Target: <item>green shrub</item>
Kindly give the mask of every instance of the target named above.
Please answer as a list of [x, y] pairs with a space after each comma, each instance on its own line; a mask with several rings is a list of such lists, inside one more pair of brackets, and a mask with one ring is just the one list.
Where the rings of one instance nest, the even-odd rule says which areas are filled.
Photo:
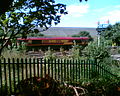
[[75, 93], [75, 89], [74, 91], [73, 87], [77, 86], [77, 88], [79, 88], [84, 89], [82, 90], [77, 90], [78, 93], [82, 93], [83, 90], [85, 94], [79, 96], [120, 96], [120, 81], [113, 78], [106, 77], [100, 78], [96, 78], [88, 80], [81, 80], [80, 82], [70, 83], [69, 84], [71, 85], [64, 85], [48, 76], [47, 74], [45, 77], [45, 78], [36, 77], [28, 78], [24, 80], [21, 81], [17, 86], [17, 91], [15, 95], [16, 96], [76, 96]]
[[45, 52], [45, 54], [44, 58], [47, 59], [52, 60], [50, 59], [55, 59], [56, 57], [54, 53], [50, 48], [51, 47], [48, 47], [48, 51]]
[[119, 91], [120, 85], [120, 81], [118, 80], [112, 79], [114, 80], [110, 80], [110, 78], [95, 78], [97, 79], [93, 79], [90, 81], [82, 84], [82, 86], [88, 90], [88, 96], [120, 96], [120, 89]]

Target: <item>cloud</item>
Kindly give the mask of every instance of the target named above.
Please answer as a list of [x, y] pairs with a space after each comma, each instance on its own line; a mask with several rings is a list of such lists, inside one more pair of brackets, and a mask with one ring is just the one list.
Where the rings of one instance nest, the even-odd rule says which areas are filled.
[[120, 8], [120, 5], [116, 5], [115, 8]]
[[89, 5], [88, 4], [82, 5], [84, 4], [79, 4], [77, 5], [71, 5], [67, 6], [68, 15], [74, 17], [80, 17], [89, 12]]
[[104, 23], [108, 20], [109, 20], [111, 24], [115, 24], [115, 23], [120, 21], [120, 5], [115, 5], [113, 6], [107, 6], [103, 8], [95, 9], [94, 12], [95, 10], [97, 14], [100, 22], [103, 23]]
[[115, 24], [115, 23], [120, 21], [120, 10], [116, 10], [118, 9], [111, 11], [106, 14], [106, 16], [101, 17], [100, 20], [101, 21], [109, 20], [111, 24]]
[[78, 20], [83, 16], [89, 12], [89, 5], [87, 4], [73, 4], [75, 5], [70, 5], [66, 6], [66, 11], [67, 9], [68, 13], [67, 15], [62, 15], [61, 18], [61, 22], [60, 20], [61, 23], [56, 26], [65, 26], [63, 27], [68, 26], [78, 26], [79, 23], [77, 22], [81, 20]]

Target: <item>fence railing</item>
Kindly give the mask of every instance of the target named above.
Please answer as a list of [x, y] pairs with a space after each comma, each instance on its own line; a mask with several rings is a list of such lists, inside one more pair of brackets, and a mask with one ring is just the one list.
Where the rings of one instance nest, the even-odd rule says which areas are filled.
[[82, 79], [89, 79], [94, 78], [98, 76], [113, 76], [114, 78], [114, 75], [108, 71], [105, 67], [99, 64], [94, 60], [75, 60], [57, 59], [53, 60], [41, 59], [16, 59], [12, 58], [14, 59], [4, 59], [0, 60], [0, 93], [1, 95], [3, 91], [1, 90], [5, 89], [5, 92], [9, 92], [10, 94], [16, 92], [16, 85], [22, 80], [27, 79], [25, 78], [38, 77], [45, 77], [46, 74], [53, 78], [54, 79], [58, 80], [61, 82], [78, 82]]

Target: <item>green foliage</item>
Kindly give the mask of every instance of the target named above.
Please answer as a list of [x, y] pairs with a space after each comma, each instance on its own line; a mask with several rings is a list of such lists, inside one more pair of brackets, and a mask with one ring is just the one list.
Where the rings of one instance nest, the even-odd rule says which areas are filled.
[[79, 46], [76, 45], [75, 44], [71, 50], [71, 57], [76, 59], [80, 57], [80, 51]]
[[51, 48], [49, 46], [48, 49], [45, 53], [45, 54], [44, 58], [50, 60], [57, 58], [56, 57], [53, 51], [54, 50], [49, 49]]
[[74, 44], [71, 49], [71, 54], [70, 54], [72, 58], [76, 59], [80, 58], [81, 54], [82, 56], [82, 50], [86, 47], [78, 45], [77, 45], [75, 41]]
[[101, 46], [98, 46], [96, 41], [92, 42], [91, 42], [87, 45], [89, 46], [86, 46], [85, 50], [84, 48], [85, 54], [85, 56], [87, 56], [91, 58], [102, 60], [105, 58], [111, 57], [110, 56], [109, 50], [106, 45], [102, 44]]
[[105, 39], [110, 40], [112, 40], [113, 43], [116, 43], [116, 45], [119, 45], [120, 39], [119, 40], [120, 36], [120, 33], [119, 35], [120, 31], [120, 23], [115, 23], [117, 24], [108, 26], [107, 30], [104, 32], [103, 32], [102, 36], [106, 37], [105, 38]]
[[24, 58], [22, 57], [26, 58], [30, 56], [26, 55], [25, 50], [21, 49], [23, 50], [19, 50], [15, 48], [14, 48], [7, 50], [9, 49], [5, 48], [4, 49], [2, 52], [1, 57], [4, 58], [11, 58], [9, 59], [16, 58], [14, 59], [20, 58]]
[[[66, 6], [63, 4], [56, 4], [54, 0], [24, 0], [20, 1], [22, 0], [17, 0], [17, 2], [15, 2], [14, 7], [20, 10], [21, 10], [21, 9], [25, 11], [20, 12], [22, 11], [17, 11], [23, 14], [21, 15], [25, 17], [23, 17], [23, 22], [25, 25], [28, 24], [32, 23], [36, 26], [38, 26], [48, 28], [50, 24], [51, 27], [52, 22], [53, 20], [55, 24], [58, 24], [60, 21], [60, 16], [61, 16], [60, 14], [67, 14], [66, 10]], [[26, 13], [27, 11], [27, 15]], [[58, 14], [59, 13], [59, 16]]]
[[41, 33], [31, 33], [27, 35], [29, 36], [27, 37], [43, 37], [45, 35]]
[[[0, 15], [5, 13], [7, 11], [14, 6], [12, 6], [15, 1], [15, 0], [2, 0], [0, 4]], [[16, 7], [19, 7], [19, 5], [24, 3], [24, 1], [28, 1], [28, 0], [21, 0], [21, 2], [19, 2]], [[83, 1], [88, 1], [88, 0], [79, 0], [80, 2], [83, 2]], [[55, 2], [55, 0], [49, 0], [49, 1], [51, 1], [51, 2]], [[41, 3], [44, 3], [43, 0], [40, 0], [41, 1]], [[44, 1], [48, 2], [48, 0], [44, 0]], [[37, 5], [37, 2], [36, 5]], [[29, 0], [30, 1], [30, 0]]]
[[119, 86], [120, 82], [119, 80], [112, 79], [110, 78], [95, 78], [97, 79], [93, 79], [87, 82], [83, 82], [82, 85], [82, 86], [88, 90], [88, 96], [119, 96], [120, 94], [120, 89], [119, 91], [120, 85]]
[[118, 60], [112, 60], [111, 68], [112, 72], [118, 76], [119, 78], [120, 76], [120, 61]]
[[[12, 5], [8, 11], [4, 14], [0, 15], [0, 45], [1, 43], [0, 50], [0, 55], [4, 48], [8, 43], [11, 40], [19, 36], [23, 38], [25, 38], [27, 37], [29, 33], [38, 33], [38, 32], [47, 30], [53, 23], [56, 24], [60, 23], [60, 20], [61, 14], [67, 14], [66, 9], [66, 5], [62, 4], [56, 4], [54, 0], [18, 0], [14, 0], [13, 4]], [[36, 29], [36, 27], [39, 27], [41, 30]], [[40, 33], [39, 35], [41, 35]], [[7, 41], [6, 39], [7, 37]]]
[[85, 52], [85, 56], [89, 57], [87, 58], [92, 58], [97, 60], [99, 64], [103, 65], [106, 69], [107, 67], [107, 71], [108, 70], [112, 73], [118, 76], [120, 76], [119, 70], [120, 71], [119, 61], [116, 61], [111, 58], [110, 49], [108, 48], [109, 47], [104, 44], [101, 44], [101, 46], [99, 46], [98, 47], [97, 42], [92, 42], [90, 43], [89, 43], [87, 47], [84, 49]]
[[89, 37], [90, 38], [89, 41], [93, 41], [93, 39], [89, 32], [85, 31], [80, 31], [79, 33], [72, 36], [73, 37]]
[[113, 79], [109, 78], [97, 78], [89, 80], [86, 80], [75, 83], [71, 83], [71, 85], [63, 85], [61, 84], [57, 81], [53, 79], [47, 75], [46, 74], [45, 78], [36, 77], [28, 78], [19, 82], [17, 85], [17, 91], [15, 95], [30, 96], [28, 95], [37, 96], [73, 96], [75, 95], [75, 91], [74, 89], [76, 88], [78, 93], [82, 93], [83, 90], [84, 94], [84, 95], [81, 96], [119, 96], [120, 94], [120, 81], [112, 78]]

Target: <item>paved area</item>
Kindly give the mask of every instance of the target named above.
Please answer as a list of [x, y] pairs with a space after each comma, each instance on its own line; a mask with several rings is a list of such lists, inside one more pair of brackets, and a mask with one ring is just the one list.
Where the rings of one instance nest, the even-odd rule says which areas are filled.
[[120, 62], [120, 54], [114, 54], [116, 55], [111, 55], [112, 58], [116, 60], [119, 60]]

